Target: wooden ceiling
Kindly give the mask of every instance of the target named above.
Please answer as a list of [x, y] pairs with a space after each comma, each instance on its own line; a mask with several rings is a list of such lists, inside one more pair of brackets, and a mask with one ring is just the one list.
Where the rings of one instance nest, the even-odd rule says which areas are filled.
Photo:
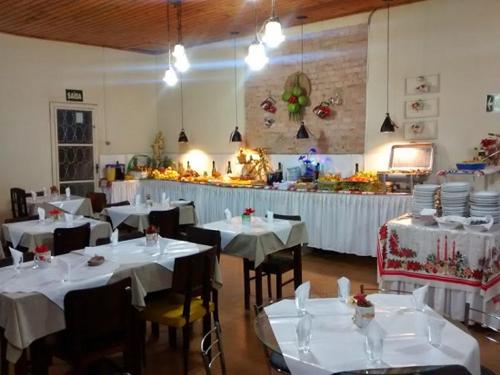
[[[166, 0], [1, 0], [0, 5], [0, 32], [45, 39], [108, 47], [154, 54], [165, 52], [167, 44], [166, 15]], [[239, 31], [241, 35], [251, 34], [254, 29], [254, 5], [252, 0], [182, 0], [182, 30], [184, 44], [189, 46], [228, 39], [230, 31]], [[306, 15], [308, 23], [364, 12], [385, 6], [385, 0], [276, 0], [276, 13], [286, 27], [297, 25], [296, 15]], [[256, 0], [259, 25], [271, 14], [271, 0]], [[170, 12], [172, 42], [176, 42], [176, 12], [172, 4]], [[421, 0], [391, 0], [391, 6], [410, 3]]]

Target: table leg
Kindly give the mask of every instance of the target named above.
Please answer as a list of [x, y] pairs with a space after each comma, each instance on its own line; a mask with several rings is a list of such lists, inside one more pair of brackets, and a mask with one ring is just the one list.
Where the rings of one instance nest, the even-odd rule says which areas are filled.
[[262, 269], [260, 265], [256, 267], [255, 268], [255, 282], [256, 288], [255, 286], [256, 292], [256, 305], [260, 307], [263, 303], [262, 279]]
[[295, 289], [300, 285], [302, 284], [302, 245], [298, 245], [293, 248], [294, 267], [294, 285]]

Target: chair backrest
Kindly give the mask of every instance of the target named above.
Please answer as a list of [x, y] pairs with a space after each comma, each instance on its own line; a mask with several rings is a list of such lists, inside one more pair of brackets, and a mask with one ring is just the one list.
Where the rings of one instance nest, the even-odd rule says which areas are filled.
[[[464, 324], [467, 325], [471, 322], [477, 323], [482, 325], [486, 330], [485, 338], [490, 341], [500, 344], [500, 331], [498, 327], [500, 326], [500, 317], [497, 315], [488, 313], [484, 311], [471, 307], [470, 303], [466, 303], [465, 306], [464, 320]], [[482, 318], [479, 320], [474, 319], [473, 315], [478, 315]]]
[[67, 348], [74, 359], [94, 351], [102, 350], [103, 346], [120, 342], [124, 343], [133, 338], [133, 307], [131, 303], [131, 279], [127, 278], [115, 283], [95, 288], [76, 290], [67, 293], [64, 300], [64, 310], [68, 343]]
[[392, 289], [376, 288], [368, 288], [363, 285], [365, 284], [360, 284], [360, 293], [363, 294], [375, 293], [392, 294], [412, 294], [412, 292], [409, 292], [401, 290]]
[[112, 207], [125, 206], [130, 205], [130, 202], [128, 201], [121, 201], [121, 202], [106, 204], [106, 207]]
[[[124, 241], [140, 238], [144, 237], [145, 235], [143, 232], [135, 231], [128, 233], [123, 233], [119, 234], [119, 242]], [[109, 237], [104, 237], [102, 238], [98, 238], [96, 241], [96, 246], [106, 245], [110, 243], [111, 243], [111, 241]]]
[[26, 190], [19, 188], [10, 188], [11, 202], [11, 206], [12, 214], [13, 218], [24, 217], [28, 216], [27, 204], [26, 199]]
[[273, 216], [276, 219], [286, 220], [297, 221], [301, 221], [301, 216], [299, 215], [286, 215], [278, 214], [274, 213]]
[[213, 230], [191, 226], [185, 228], [187, 241], [209, 246], [214, 247], [216, 250], [217, 259], [220, 259], [221, 245], [221, 236], [220, 231]]
[[204, 307], [208, 310], [208, 305], [210, 301], [211, 282], [213, 278], [214, 263], [216, 258], [215, 249], [212, 248], [206, 251], [175, 259], [173, 279], [171, 288], [172, 292], [180, 294], [184, 296], [184, 305], [183, 316], [188, 318], [190, 309], [191, 299], [194, 297], [202, 296]]
[[[11, 256], [9, 248], [7, 247], [8, 248], [4, 248], [4, 253], [5, 257], [1, 259], [0, 260], [0, 268], [13, 265], [13, 259]], [[33, 260], [34, 258], [34, 253], [30, 252], [24, 252], [23, 255], [23, 262], [28, 262]]]
[[149, 215], [149, 224], [156, 226], [158, 229], [160, 236], [170, 238], [179, 238], [179, 208], [177, 207], [172, 209], [163, 211], [151, 211]]
[[100, 213], [106, 206], [106, 195], [105, 193], [95, 192], [88, 192], [86, 196], [91, 202], [93, 212], [96, 213]]
[[54, 242], [53, 255], [59, 255], [67, 253], [76, 250], [82, 249], [90, 245], [90, 223], [83, 224], [85, 225], [72, 228], [56, 228], [54, 232]]
[[[222, 345], [221, 336], [220, 326], [218, 322], [215, 322], [214, 326], [208, 333], [204, 335], [201, 341], [201, 352], [205, 368], [206, 375], [212, 375], [212, 368], [218, 359], [219, 364], [220, 372], [223, 375], [227, 374], [223, 349]], [[212, 343], [207, 346], [208, 342]]]
[[35, 220], [39, 220], [39, 215], [31, 215], [33, 216], [28, 216], [12, 218], [5, 219], [5, 223], [11, 223], [28, 221]]
[[95, 244], [96, 246], [100, 246], [110, 244], [111, 242], [110, 238], [108, 237], [104, 237], [96, 239]]
[[[35, 193], [37, 197], [41, 197], [44, 196], [44, 191], [36, 191]], [[26, 195], [26, 198], [33, 196], [31, 194], [31, 192], [26, 192], [25, 197]]]
[[348, 371], [334, 373], [331, 375], [359, 375], [363, 374], [376, 375], [414, 375], [418, 374], [425, 375], [470, 375], [470, 372], [465, 367], [458, 365], [445, 365], [441, 366], [415, 366], [396, 368], [389, 368], [371, 369]]

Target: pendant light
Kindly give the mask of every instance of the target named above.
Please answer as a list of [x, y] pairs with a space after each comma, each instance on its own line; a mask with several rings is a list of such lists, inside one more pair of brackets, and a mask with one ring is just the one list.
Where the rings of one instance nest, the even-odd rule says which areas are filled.
[[170, 33], [170, 21], [169, 0], [166, 1], [167, 11], [167, 28], [168, 50], [168, 67], [164, 75], [163, 80], [168, 86], [172, 87], [176, 85], [178, 81], [177, 73], [175, 71], [171, 63], [171, 56]]
[[184, 73], [188, 71], [190, 67], [190, 64], [186, 54], [185, 48], [182, 43], [182, 0], [181, 0], [176, 4], [177, 16], [177, 31], [178, 41], [176, 45], [174, 46], [174, 50], [172, 54], [175, 58], [174, 66], [180, 73]]
[[180, 77], [180, 90], [181, 118], [181, 130], [179, 134], [178, 143], [188, 143], [188, 138], [184, 129], [184, 123], [183, 104], [183, 85], [182, 74]]
[[392, 121], [389, 112], [389, 84], [390, 80], [389, 76], [390, 58], [390, 31], [389, 27], [390, 23], [390, 0], [383, 0], [387, 2], [387, 34], [386, 38], [387, 54], [387, 70], [386, 75], [387, 73], [386, 94], [386, 116], [383, 122], [381, 127], [380, 132], [383, 133], [395, 132], [395, 129], [399, 127]]
[[[297, 19], [300, 20], [301, 24], [301, 72], [303, 72], [304, 59], [303, 56], [304, 56], [303, 45], [304, 40], [303, 33], [304, 20], [308, 17], [303, 15], [301, 16], [297, 16]], [[301, 121], [300, 126], [296, 135], [297, 140], [298, 139], [307, 139], [309, 138], [309, 134], [305, 125], [305, 121]]]
[[258, 0], [253, 0], [254, 4], [255, 28], [255, 38], [249, 47], [248, 51], [248, 55], [246, 56], [245, 61], [251, 70], [256, 71], [260, 70], [268, 63], [268, 59], [265, 48], [263, 44], [259, 39], [257, 28], [257, 16], [256, 1]]
[[266, 46], [270, 48], [275, 48], [279, 46], [285, 39], [285, 37], [283, 33], [281, 24], [279, 18], [275, 14], [275, 0], [271, 0], [272, 10], [272, 14], [270, 18], [266, 21], [264, 34], [262, 39]]
[[240, 32], [234, 31], [230, 33], [233, 37], [233, 58], [234, 80], [234, 95], [235, 101], [234, 105], [235, 111], [235, 129], [230, 135], [230, 142], [242, 142], [242, 138], [241, 134], [238, 129], [239, 129], [238, 124], [238, 92], [237, 77], [238, 79], [237, 72], [237, 67], [236, 44], [236, 37]]

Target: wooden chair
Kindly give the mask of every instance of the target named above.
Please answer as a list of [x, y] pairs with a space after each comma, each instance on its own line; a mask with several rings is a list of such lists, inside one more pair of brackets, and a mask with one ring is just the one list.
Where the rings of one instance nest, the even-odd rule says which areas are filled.
[[10, 188], [11, 203], [12, 217], [15, 218], [21, 217], [25, 217], [30, 216], [27, 209], [26, 194], [26, 190], [19, 188]]
[[[219, 231], [206, 229], [197, 227], [186, 227], [186, 240], [195, 243], [210, 246], [215, 248], [216, 253], [217, 261], [220, 262], [221, 245], [221, 236]], [[212, 289], [212, 298], [214, 305], [214, 321], [219, 322], [218, 295], [218, 289], [214, 287]]]
[[[500, 344], [500, 332], [497, 327], [500, 325], [500, 317], [492, 314], [487, 313], [481, 310], [471, 307], [469, 302], [465, 304], [464, 323], [467, 325], [471, 323], [476, 323], [481, 325], [486, 328], [489, 332], [485, 336], [486, 339], [497, 344]], [[481, 315], [482, 319], [480, 321], [474, 320], [471, 316], [471, 312]]]
[[142, 320], [149, 321], [168, 326], [170, 335], [169, 342], [174, 347], [176, 343], [176, 328], [182, 328], [183, 336], [183, 356], [184, 374], [188, 374], [188, 360], [191, 326], [193, 322], [203, 319], [203, 331], [205, 335], [210, 330], [211, 314], [214, 310], [214, 306], [210, 299], [210, 284], [213, 277], [213, 266], [215, 259], [215, 248], [203, 252], [175, 259], [173, 279], [170, 293], [162, 298], [158, 298], [146, 304], [145, 308], [141, 311]]
[[408, 295], [413, 293], [409, 292], [400, 290], [391, 289], [377, 288], [368, 288], [363, 285], [365, 284], [360, 284], [360, 294], [380, 293], [387, 294], [406, 294]]
[[106, 204], [105, 208], [114, 207], [125, 206], [130, 205], [130, 202], [128, 201], [121, 201], [121, 202]]
[[[267, 276], [268, 297], [272, 299], [271, 275], [274, 275], [276, 280], [275, 284], [277, 300], [282, 298], [282, 287], [295, 281], [293, 277], [283, 283], [283, 275], [287, 272], [294, 270], [294, 254], [301, 252], [301, 245], [298, 245], [291, 248], [288, 248], [272, 254], [268, 255], [261, 265], [263, 276]], [[244, 258], [243, 261], [244, 288], [245, 308], [249, 310], [250, 304], [250, 282], [255, 279], [255, 276], [250, 276], [250, 271], [255, 271], [255, 265], [253, 261]], [[296, 221], [301, 221], [301, 217], [298, 215], [286, 215], [274, 214], [274, 218], [278, 219]]]
[[157, 227], [159, 232], [160, 236], [168, 238], [172, 238], [176, 239], [179, 238], [179, 208], [177, 207], [171, 210], [161, 211], [151, 211], [149, 215], [149, 224]]
[[[134, 232], [119, 234], [118, 242], [125, 241], [140, 238], [145, 236], [144, 232], [135, 231]], [[96, 246], [106, 245], [111, 243], [111, 241], [109, 237], [105, 237], [101, 238], [96, 239]]]
[[[215, 321], [214, 327], [202, 338], [200, 347], [205, 369], [206, 375], [212, 375], [212, 368], [218, 358], [219, 361], [220, 373], [223, 375], [227, 374], [224, 355], [221, 338], [221, 332], [219, 323]], [[215, 334], [215, 340], [212, 343], [212, 337]], [[211, 342], [210, 346], [206, 343]]]
[[470, 372], [465, 367], [458, 365], [446, 365], [442, 366], [415, 366], [395, 368], [390, 368], [370, 369], [338, 372], [331, 375], [359, 375], [363, 374], [376, 375], [413, 375], [417, 374], [426, 375], [470, 375]]
[[[287, 375], [290, 375], [291, 373], [282, 354], [278, 352], [271, 349], [262, 342], [261, 342], [264, 353], [267, 360], [268, 368], [269, 366], [270, 373], [275, 372]], [[254, 305], [254, 309], [255, 319], [258, 319], [259, 314], [261, 313], [265, 306], [264, 305], [260, 306]], [[256, 329], [265, 329], [259, 325], [255, 324]], [[263, 333], [260, 335], [265, 336]]]
[[34, 365], [48, 367], [52, 355], [71, 363], [72, 373], [79, 374], [84, 373], [85, 368], [98, 360], [117, 353], [123, 353], [126, 371], [135, 375], [141, 373], [141, 351], [138, 326], [137, 312], [131, 302], [131, 279], [127, 278], [115, 283], [94, 288], [70, 291], [64, 298], [64, 309], [66, 330], [47, 337], [44, 342], [45, 354], [38, 351], [33, 354]]
[[91, 201], [92, 209], [95, 215], [101, 213], [106, 206], [106, 195], [105, 193], [95, 192], [90, 192], [85, 196]]
[[55, 256], [68, 253], [72, 251], [82, 249], [90, 245], [90, 223], [87, 223], [80, 226], [72, 228], [55, 228], [54, 233], [53, 255]]

